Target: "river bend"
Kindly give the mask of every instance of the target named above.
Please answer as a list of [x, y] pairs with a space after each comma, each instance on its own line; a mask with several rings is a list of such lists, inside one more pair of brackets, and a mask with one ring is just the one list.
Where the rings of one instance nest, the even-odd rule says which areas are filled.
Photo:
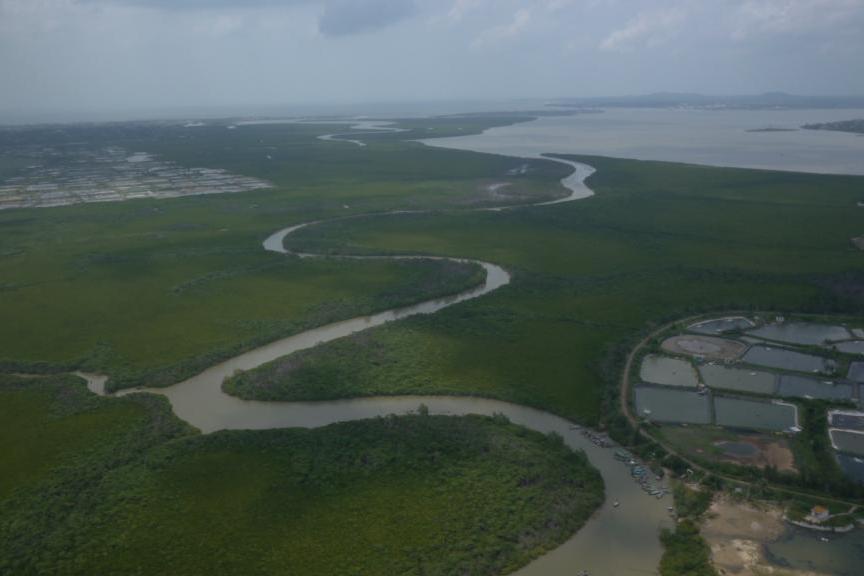
[[[656, 573], [662, 551], [659, 541], [659, 528], [671, 525], [666, 507], [671, 504], [671, 499], [660, 500], [645, 493], [631, 478], [627, 467], [613, 457], [612, 450], [594, 445], [580, 429], [561, 417], [536, 409], [496, 400], [468, 397], [410, 396], [360, 398], [319, 402], [277, 402], [244, 400], [225, 394], [221, 387], [224, 379], [238, 370], [250, 370], [283, 356], [397, 320], [420, 314], [431, 314], [460, 302], [480, 297], [506, 285], [512, 280], [507, 270], [493, 263], [455, 258], [419, 255], [415, 256], [338, 256], [344, 258], [447, 259], [462, 262], [473, 262], [485, 268], [486, 278], [482, 284], [451, 296], [320, 326], [267, 344], [215, 365], [186, 380], [166, 388], [140, 389], [123, 392], [145, 391], [166, 396], [176, 415], [206, 433], [231, 429], [264, 429], [290, 427], [321, 427], [332, 423], [415, 411], [422, 402], [434, 414], [462, 415], [502, 413], [515, 423], [543, 433], [558, 432], [572, 449], [582, 449], [604, 478], [607, 500], [582, 529], [562, 545], [530, 563], [515, 573], [521, 576], [568, 576], [587, 569], [592, 576], [620, 576]], [[584, 180], [595, 171], [589, 166], [556, 158], [546, 158], [572, 166], [573, 172], [561, 181], [571, 194], [560, 199], [528, 205], [474, 209], [490, 211], [521, 209], [578, 200], [593, 195]], [[284, 240], [294, 232], [324, 222], [314, 221], [288, 227], [273, 233], [263, 243], [264, 250], [307, 258], [324, 258], [330, 256], [291, 252], [284, 248]], [[105, 376], [81, 373], [91, 390], [104, 395]], [[355, 133], [322, 135], [321, 140], [345, 141], [364, 146]], [[358, 126], [371, 132], [399, 130], [379, 123]], [[421, 211], [393, 211], [375, 216], [417, 213]]]

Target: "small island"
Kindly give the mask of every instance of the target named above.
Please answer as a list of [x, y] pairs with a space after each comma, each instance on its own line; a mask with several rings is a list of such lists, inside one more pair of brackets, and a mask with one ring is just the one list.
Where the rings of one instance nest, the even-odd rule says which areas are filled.
[[798, 131], [798, 128], [791, 128], [770, 127], [766, 127], [762, 128], [749, 129], [745, 131], [749, 133], [782, 132], [787, 132]]

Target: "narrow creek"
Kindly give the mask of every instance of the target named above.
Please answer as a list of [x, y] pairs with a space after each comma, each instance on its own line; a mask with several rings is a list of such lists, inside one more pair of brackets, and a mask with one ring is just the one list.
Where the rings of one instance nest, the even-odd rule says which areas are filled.
[[[222, 381], [237, 370], [249, 370], [285, 355], [417, 314], [431, 314], [460, 302], [480, 297], [509, 284], [511, 277], [505, 269], [493, 263], [435, 256], [362, 257], [342, 256], [338, 258], [388, 258], [445, 259], [479, 264], [487, 271], [484, 283], [455, 295], [322, 326], [268, 344], [211, 367], [187, 380], [166, 388], [130, 390], [125, 393], [145, 391], [165, 396], [170, 402], [176, 415], [206, 433], [231, 429], [264, 429], [288, 427], [319, 427], [333, 423], [415, 411], [422, 402], [432, 414], [462, 415], [502, 413], [515, 423], [543, 433], [558, 432], [571, 448], [583, 450], [602, 475], [606, 489], [606, 502], [578, 532], [562, 545], [530, 563], [515, 573], [521, 576], [569, 576], [585, 569], [593, 576], [619, 576], [656, 573], [662, 551], [659, 539], [660, 527], [671, 526], [667, 506], [672, 505], [671, 496], [661, 500], [645, 493], [630, 476], [628, 467], [614, 458], [612, 449], [599, 447], [583, 435], [581, 430], [565, 419], [540, 410], [501, 401], [470, 397], [377, 397], [318, 402], [270, 402], [242, 400], [221, 392]], [[547, 159], [566, 164], [575, 170], [561, 181], [571, 194], [560, 199], [528, 205], [476, 209], [490, 211], [521, 209], [578, 200], [593, 195], [584, 180], [595, 171], [590, 166], [558, 159]], [[320, 223], [316, 221], [293, 226], [277, 231], [263, 242], [265, 251], [290, 254], [284, 247], [285, 238], [300, 229]], [[81, 374], [95, 393], [104, 394], [105, 376]], [[346, 140], [355, 134], [326, 136], [324, 140]], [[326, 258], [330, 256], [304, 253], [293, 253], [302, 258]], [[405, 214], [404, 210], [375, 216]]]

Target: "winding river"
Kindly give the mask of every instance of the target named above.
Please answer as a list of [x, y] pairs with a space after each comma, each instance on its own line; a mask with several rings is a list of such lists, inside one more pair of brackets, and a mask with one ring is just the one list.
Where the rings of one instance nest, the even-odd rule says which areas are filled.
[[[558, 432], [572, 449], [582, 449], [602, 475], [606, 488], [607, 500], [582, 529], [562, 545], [517, 571], [520, 576], [568, 576], [587, 569], [592, 576], [620, 576], [656, 573], [662, 550], [658, 538], [660, 528], [671, 524], [667, 510], [672, 498], [660, 500], [643, 492], [631, 478], [627, 467], [615, 459], [612, 450], [596, 446], [567, 420], [543, 411], [502, 401], [468, 397], [378, 397], [319, 402], [270, 402], [242, 400], [221, 392], [222, 381], [237, 370], [249, 370], [282, 356], [396, 320], [419, 314], [429, 314], [464, 301], [480, 297], [509, 284], [511, 277], [505, 269], [493, 263], [452, 258], [423, 256], [400, 256], [395, 258], [447, 259], [462, 262], [474, 262], [486, 270], [484, 283], [455, 295], [322, 326], [276, 341], [213, 366], [195, 376], [167, 388], [134, 390], [161, 394], [169, 400], [176, 415], [206, 433], [229, 429], [263, 429], [287, 427], [318, 427], [337, 422], [415, 411], [422, 402], [434, 414], [462, 415], [502, 413], [515, 423], [543, 433]], [[477, 209], [482, 210], [510, 210], [578, 200], [593, 194], [584, 181], [594, 170], [590, 166], [552, 158], [573, 167], [574, 171], [561, 182], [571, 193], [560, 199], [530, 205]], [[276, 232], [263, 242], [264, 249], [271, 252], [289, 254], [284, 247], [285, 238], [298, 230], [321, 223], [316, 221], [289, 227]], [[105, 376], [82, 374], [93, 392], [104, 394]], [[355, 133], [324, 135], [323, 140], [343, 140], [357, 144]], [[385, 125], [365, 123], [357, 127], [367, 130], [396, 130]], [[316, 254], [292, 253], [303, 258], [328, 257]], [[349, 258], [392, 258], [385, 256]], [[407, 212], [396, 211], [388, 214], [397, 215]]]

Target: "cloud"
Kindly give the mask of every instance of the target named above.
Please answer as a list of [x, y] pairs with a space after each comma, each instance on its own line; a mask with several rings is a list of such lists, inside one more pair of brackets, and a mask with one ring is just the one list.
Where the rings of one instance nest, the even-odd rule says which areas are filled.
[[653, 12], [644, 12], [628, 22], [625, 26], [610, 33], [600, 44], [600, 49], [607, 51], [626, 51], [642, 46], [655, 46], [671, 39], [676, 33], [685, 19], [685, 12], [680, 6], [673, 6], [665, 10]]
[[472, 48], [480, 48], [499, 44], [507, 40], [515, 37], [519, 35], [526, 29], [530, 22], [532, 17], [531, 11], [525, 7], [515, 12], [511, 21], [507, 24], [491, 28], [484, 31], [479, 34], [472, 43]]
[[388, 26], [416, 15], [419, 11], [416, 3], [411, 0], [329, 0], [325, 5], [325, 10], [319, 21], [319, 30], [326, 36], [341, 36], [362, 33]]
[[740, 4], [733, 13], [733, 36], [740, 39], [768, 34], [792, 34], [807, 33], [828, 28], [841, 27], [856, 22], [860, 25], [864, 20], [864, 0], [746, 0]]
[[418, 11], [417, 3], [413, 0], [210, 0], [82, 0], [82, 2], [94, 5], [122, 5], [146, 7], [163, 10], [185, 11], [212, 10], [224, 10], [239, 11], [252, 9], [306, 6], [320, 6], [323, 10], [319, 19], [319, 31], [326, 36], [342, 36], [363, 33], [388, 26], [415, 15]]
[[466, 14], [479, 8], [484, 2], [484, 0], [455, 0], [455, 1], [447, 13], [447, 19], [452, 22], [458, 22], [462, 21]]

